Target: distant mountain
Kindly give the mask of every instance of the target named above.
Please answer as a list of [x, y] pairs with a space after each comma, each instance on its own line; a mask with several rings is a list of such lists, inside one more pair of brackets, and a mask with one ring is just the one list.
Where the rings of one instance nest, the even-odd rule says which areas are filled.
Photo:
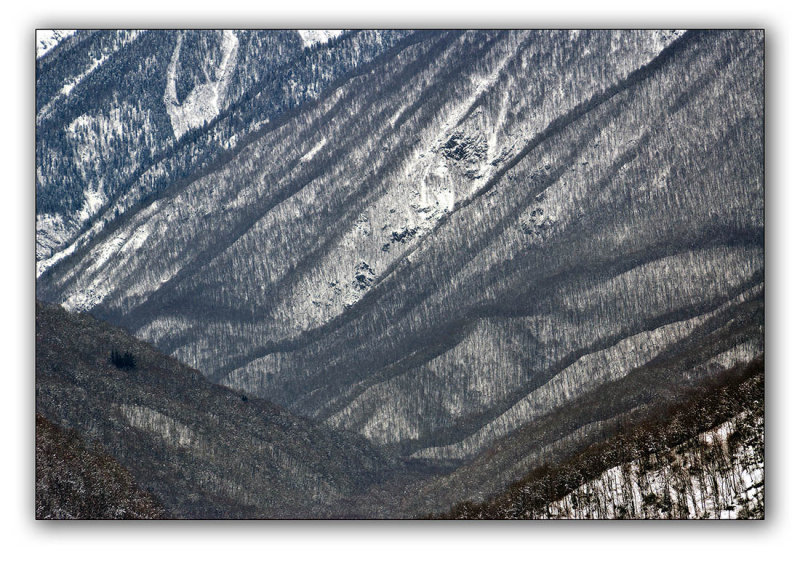
[[[759, 30], [500, 30], [348, 31], [336, 35], [221, 30], [182, 32], [77, 32], [37, 60], [37, 298], [102, 319], [127, 330], [239, 396], [271, 400], [337, 448], [351, 439], [352, 450], [372, 464], [351, 484], [348, 466], [332, 460], [331, 488], [311, 508], [297, 500], [271, 509], [268, 500], [252, 502], [236, 491], [236, 511], [301, 511], [324, 516], [334, 507], [363, 516], [418, 516], [445, 511], [458, 501], [484, 502], [544, 463], [562, 460], [615, 434], [618, 427], [667, 407], [675, 395], [705, 384], [718, 373], [751, 362], [764, 352], [764, 37]], [[132, 424], [190, 420], [138, 402], [116, 419]], [[213, 404], [230, 410], [230, 436], [248, 429], [239, 414], [256, 404], [229, 406], [224, 396]], [[175, 510], [211, 516], [227, 508], [164, 502]], [[314, 469], [300, 485], [308, 490], [322, 470]], [[198, 387], [191, 380], [164, 400]]]

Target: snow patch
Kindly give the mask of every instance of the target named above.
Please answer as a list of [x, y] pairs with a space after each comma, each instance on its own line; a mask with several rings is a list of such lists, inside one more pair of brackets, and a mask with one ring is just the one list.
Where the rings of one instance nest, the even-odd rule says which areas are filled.
[[120, 252], [128, 254], [133, 252], [142, 247], [149, 237], [151, 233], [151, 228], [146, 224], [139, 227], [120, 250]]
[[39, 234], [43, 240], [42, 243], [52, 243], [50, 249], [51, 257], [36, 262], [36, 274], [37, 278], [49, 268], [73, 253], [77, 249], [78, 241], [74, 241], [67, 247], [52, 254], [52, 250], [66, 243], [72, 236], [79, 225], [90, 219], [102, 209], [106, 202], [106, 196], [98, 189], [87, 188], [84, 192], [84, 204], [73, 218], [66, 222], [61, 215], [50, 216], [46, 215], [37, 215], [37, 260], [39, 256]]
[[48, 269], [63, 259], [74, 253], [77, 248], [77, 241], [75, 241], [67, 247], [53, 254], [48, 258], [37, 262], [36, 273], [36, 277], [38, 278]]
[[310, 47], [319, 43], [324, 43], [342, 34], [345, 30], [297, 30], [297, 32], [301, 38], [305, 47]]
[[78, 215], [80, 222], [85, 222], [94, 216], [102, 207], [105, 203], [105, 197], [101, 191], [88, 189], [84, 193], [84, 204]]
[[37, 59], [40, 58], [55, 47], [59, 43], [65, 39], [75, 34], [77, 30], [73, 29], [54, 29], [52, 30], [36, 30], [36, 55]]

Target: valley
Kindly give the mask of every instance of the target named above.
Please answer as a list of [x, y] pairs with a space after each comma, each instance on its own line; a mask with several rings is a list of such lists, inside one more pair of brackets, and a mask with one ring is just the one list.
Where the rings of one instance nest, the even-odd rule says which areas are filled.
[[[37, 409], [45, 418], [97, 442], [174, 516], [194, 518], [406, 518], [444, 515], [459, 503], [488, 504], [538, 468], [564, 463], [716, 384], [719, 377], [764, 359], [764, 42], [759, 30], [284, 30], [78, 31], [49, 48], [37, 59]], [[555, 516], [608, 517], [617, 506], [640, 518], [654, 515], [609, 498], [579, 510], [569, 504], [606, 488], [621, 471], [642, 471], [641, 456], [626, 455], [549, 501]], [[150, 365], [130, 372], [108, 368], [109, 352], [125, 348]], [[671, 441], [674, 449], [710, 428], [741, 419], [742, 407]], [[742, 451], [759, 451], [756, 437]]]

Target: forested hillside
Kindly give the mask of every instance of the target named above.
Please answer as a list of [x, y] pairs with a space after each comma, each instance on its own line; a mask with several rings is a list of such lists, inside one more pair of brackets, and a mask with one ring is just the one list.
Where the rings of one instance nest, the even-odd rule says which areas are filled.
[[[256, 511], [343, 511], [359, 516], [421, 516], [442, 513], [459, 501], [485, 502], [544, 463], [557, 463], [672, 405], [678, 397], [709, 385], [719, 373], [756, 361], [764, 352], [764, 37], [759, 30], [491, 30], [355, 31], [320, 33], [209, 30], [186, 32], [76, 32], [37, 60], [37, 297], [119, 326], [217, 383], [233, 437], [256, 404], [230, 406], [225, 396], [270, 400], [337, 447], [350, 442], [329, 464], [334, 476], [309, 505], [294, 497], [318, 483], [322, 471], [279, 459], [272, 474], [277, 480], [298, 466], [297, 487], [285, 486], [282, 509], [266, 498], [254, 501], [242, 484], [258, 460], [253, 456], [209, 484]], [[182, 433], [191, 416], [166, 412], [169, 400], [206, 384], [191, 379], [155, 406], [140, 401], [119, 403], [118, 422]], [[164, 501], [166, 508], [205, 515], [222, 514], [223, 504], [199, 506]], [[369, 464], [352, 484], [344, 457], [353, 450]], [[215, 473], [217, 453], [201, 454]], [[241, 445], [262, 453], [262, 442]]]
[[457, 505], [445, 518], [476, 519], [702, 519], [764, 518], [764, 381], [763, 359], [719, 374], [714, 381], [639, 424], [631, 424], [611, 439], [593, 445], [568, 460], [538, 467], [502, 494], [480, 505], [468, 502]]
[[[203, 376], [122, 331], [86, 315], [70, 314], [60, 307], [37, 304], [36, 329], [36, 378], [37, 442], [37, 498], [41, 503], [41, 515], [62, 518], [121, 518], [145, 516], [188, 518], [276, 518], [337, 516], [331, 504], [391, 475], [401, 474], [404, 468], [358, 437], [315, 425], [265, 401], [209, 383]], [[131, 356], [132, 366], [111, 361], [112, 350]], [[163, 510], [132, 489], [133, 484], [156, 497]], [[74, 431], [65, 440], [58, 427]], [[97, 458], [84, 448], [97, 448]]]
[[100, 448], [87, 448], [76, 431], [65, 432], [37, 413], [36, 420], [36, 519], [157, 519], [166, 517], [166, 513], [154, 497], [138, 488], [130, 473]]
[[80, 30], [37, 59], [36, 77], [37, 187], [37, 254], [38, 274], [75, 251], [125, 211], [159, 195], [167, 186], [184, 183], [202, 168], [223, 159], [239, 143], [304, 102], [315, 99], [325, 89], [361, 64], [378, 56], [406, 36], [407, 32], [352, 32], [326, 42], [307, 44], [295, 30], [252, 31]]

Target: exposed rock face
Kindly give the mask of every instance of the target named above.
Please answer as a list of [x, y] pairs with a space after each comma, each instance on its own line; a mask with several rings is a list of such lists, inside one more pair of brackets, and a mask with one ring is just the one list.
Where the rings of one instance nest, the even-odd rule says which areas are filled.
[[[455, 168], [461, 171], [468, 178], [473, 180], [482, 177], [481, 171], [487, 156], [488, 145], [482, 134], [478, 134], [475, 138], [467, 136], [461, 131], [456, 131], [447, 141], [443, 147], [443, 153], [445, 157], [456, 165]], [[492, 162], [502, 161], [498, 158]]]
[[354, 284], [361, 290], [363, 290], [371, 286], [374, 281], [375, 273], [366, 262], [362, 262], [357, 268], [355, 280]]
[[448, 158], [459, 162], [466, 160], [470, 162], [476, 163], [486, 158], [488, 147], [485, 139], [480, 138], [476, 139], [469, 137], [465, 137], [464, 132], [458, 131], [451, 136], [445, 144], [443, 148], [444, 155]]
[[407, 228], [409, 227], [402, 227], [401, 229], [392, 232], [391, 237], [391, 242], [403, 243], [403, 244], [409, 241], [417, 232], [417, 228], [415, 227]]
[[[578, 400], [694, 343], [706, 346], [675, 372], [688, 382], [707, 365], [755, 356], [763, 350], [763, 33], [738, 30], [676, 34], [649, 31], [429, 32], [411, 34], [294, 112], [266, 125], [244, 143], [230, 145], [231, 154], [150, 202], [127, 210], [120, 220], [39, 278], [39, 296], [114, 321], [227, 386], [277, 401], [296, 412], [360, 434], [402, 456], [441, 463], [471, 459], [532, 420], [544, 420]], [[558, 439], [565, 440], [593, 424], [590, 415], [577, 413]]]

